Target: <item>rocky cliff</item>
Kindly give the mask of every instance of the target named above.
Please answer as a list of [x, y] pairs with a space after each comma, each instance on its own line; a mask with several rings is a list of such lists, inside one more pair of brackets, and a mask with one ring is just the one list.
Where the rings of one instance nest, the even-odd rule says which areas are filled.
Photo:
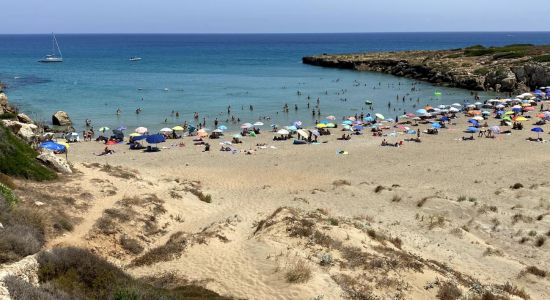
[[510, 45], [503, 47], [491, 47], [475, 46], [462, 49], [431, 51], [415, 51], [351, 54], [333, 55], [327, 54], [304, 57], [303, 63], [317, 66], [367, 71], [379, 72], [426, 81], [442, 85], [484, 91], [515, 92], [522, 92], [545, 86], [550, 85], [550, 46], [516, 45]]

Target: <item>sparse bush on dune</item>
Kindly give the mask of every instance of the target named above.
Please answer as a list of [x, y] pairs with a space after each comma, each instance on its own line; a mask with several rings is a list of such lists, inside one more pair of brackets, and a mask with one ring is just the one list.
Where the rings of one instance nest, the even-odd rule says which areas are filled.
[[168, 241], [163, 245], [152, 249], [147, 252], [141, 256], [137, 258], [132, 261], [131, 266], [142, 266], [151, 265], [160, 262], [165, 261], [169, 261], [173, 259], [181, 256], [186, 248], [189, 242], [187, 236], [182, 232], [178, 232], [171, 235]]
[[10, 294], [11, 299], [16, 300], [69, 300], [74, 299], [66, 293], [62, 291], [57, 289], [50, 284], [44, 284], [37, 287], [22, 279], [18, 277], [14, 276], [8, 276], [4, 281], [7, 288]]
[[135, 255], [142, 253], [144, 249], [141, 245], [138, 240], [128, 237], [125, 234], [124, 236], [120, 238], [120, 243], [123, 249], [124, 249]]
[[285, 277], [288, 283], [303, 283], [308, 281], [311, 277], [312, 273], [311, 269], [303, 259], [297, 259], [291, 263], [288, 267], [288, 269], [285, 274]]
[[462, 291], [458, 288], [456, 284], [451, 282], [445, 282], [440, 285], [438, 292], [436, 296], [439, 300], [454, 300], [459, 299], [462, 295]]
[[115, 266], [92, 253], [87, 250], [75, 248], [58, 248], [42, 253], [38, 256], [39, 267], [38, 271], [39, 281], [43, 284], [49, 284], [57, 290], [70, 295], [74, 299], [207, 299], [225, 299], [217, 294], [203, 288], [191, 285], [178, 286], [172, 289], [167, 289], [156, 287], [148, 283], [133, 278]]
[[535, 266], [528, 266], [527, 268], [520, 273], [520, 277], [523, 274], [530, 274], [543, 278], [547, 276], [548, 274], [548, 272], [539, 268]]

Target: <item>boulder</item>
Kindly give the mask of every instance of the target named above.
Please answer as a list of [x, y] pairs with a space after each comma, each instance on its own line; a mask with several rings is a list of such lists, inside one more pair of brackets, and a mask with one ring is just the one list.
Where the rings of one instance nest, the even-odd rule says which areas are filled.
[[72, 124], [72, 122], [67, 113], [63, 111], [57, 111], [52, 117], [52, 121], [53, 125], [60, 126], [71, 126]]
[[20, 122], [28, 124], [32, 124], [33, 122], [33, 121], [30, 117], [23, 113], [19, 113], [17, 116], [17, 118]]
[[36, 132], [38, 128], [38, 126], [31, 124], [22, 123], [17, 121], [9, 120], [2, 120], [2, 124], [7, 128], [9, 128], [12, 132], [28, 142], [31, 142], [36, 134]]
[[19, 261], [13, 263], [0, 266], [0, 299], [11, 299], [8, 291], [4, 281], [9, 276], [15, 276], [33, 285], [38, 285], [39, 281], [38, 276], [38, 269], [39, 265], [35, 255], [28, 256]]
[[8, 99], [5, 93], [1, 92], [0, 93], [0, 106], [6, 106], [8, 103]]
[[46, 151], [42, 153], [36, 158], [56, 171], [61, 173], [68, 174], [73, 174], [72, 170], [70, 166], [65, 159], [59, 156], [57, 156], [53, 153], [48, 151]]

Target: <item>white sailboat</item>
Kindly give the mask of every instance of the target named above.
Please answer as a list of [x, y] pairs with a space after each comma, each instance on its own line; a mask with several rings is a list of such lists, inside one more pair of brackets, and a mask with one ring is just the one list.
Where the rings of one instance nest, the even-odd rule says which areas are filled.
[[[41, 59], [39, 62], [44, 63], [64, 62], [63, 61], [62, 54], [60, 49], [56, 38], [54, 34], [52, 32], [52, 52]], [[57, 53], [59, 53], [59, 56], [56, 55], [56, 50], [57, 48]]]

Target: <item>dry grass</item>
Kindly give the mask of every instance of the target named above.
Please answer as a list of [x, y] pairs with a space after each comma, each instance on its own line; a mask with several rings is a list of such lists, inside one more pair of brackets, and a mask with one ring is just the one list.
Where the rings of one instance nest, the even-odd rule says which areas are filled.
[[344, 291], [345, 295], [343, 295], [346, 299], [355, 300], [376, 300], [381, 299], [373, 294], [372, 287], [368, 284], [346, 274], [340, 274], [338, 275], [334, 275], [331, 277], [341, 288]]
[[124, 179], [136, 179], [140, 178], [136, 175], [140, 173], [136, 170], [128, 170], [122, 167], [118, 166], [112, 166], [107, 164], [100, 167], [100, 170], [112, 176]]
[[454, 300], [459, 299], [462, 295], [462, 291], [458, 288], [456, 284], [451, 282], [445, 282], [440, 285], [440, 287], [436, 296], [439, 300]]
[[126, 235], [122, 237], [121, 236], [120, 243], [122, 247], [122, 248], [126, 250], [135, 255], [142, 253], [144, 249], [141, 245], [138, 240], [128, 237]]
[[539, 268], [535, 266], [528, 266], [527, 268], [520, 273], [520, 276], [524, 274], [531, 274], [541, 278], [545, 278], [548, 274], [548, 272]]
[[484, 250], [483, 256], [503, 256], [503, 252], [499, 249], [496, 249], [488, 247], [485, 251]]
[[518, 213], [512, 216], [512, 223], [513, 225], [521, 221], [521, 222], [526, 223], [531, 223], [533, 222], [533, 218], [529, 216], [526, 216], [520, 213]]
[[208, 203], [211, 203], [212, 201], [212, 196], [209, 194], [205, 194], [199, 189], [195, 187], [189, 187], [185, 188], [185, 191], [189, 192], [195, 196], [201, 201]]
[[508, 282], [507, 282], [503, 285], [498, 286], [496, 287], [507, 293], [511, 295], [516, 296], [520, 298], [525, 300], [529, 300], [531, 297], [527, 294], [523, 288], [520, 288]]
[[419, 201], [417, 202], [416, 206], [420, 208], [424, 206], [427, 201], [427, 199], [428, 201], [430, 197], [425, 197], [423, 198]]
[[345, 186], [351, 186], [351, 182], [348, 180], [340, 179], [338, 180], [334, 180], [332, 184], [334, 188]]
[[188, 245], [188, 239], [187, 235], [183, 232], [178, 232], [171, 235], [168, 241], [163, 245], [152, 249], [147, 252], [141, 256], [133, 260], [130, 265], [134, 267], [143, 266], [148, 266], [159, 262], [168, 261], [178, 258], [181, 256]]
[[298, 259], [292, 262], [287, 268], [288, 268], [285, 274], [285, 278], [287, 282], [292, 283], [303, 283], [307, 282], [311, 278], [312, 272], [311, 268], [308, 265], [303, 259]]

